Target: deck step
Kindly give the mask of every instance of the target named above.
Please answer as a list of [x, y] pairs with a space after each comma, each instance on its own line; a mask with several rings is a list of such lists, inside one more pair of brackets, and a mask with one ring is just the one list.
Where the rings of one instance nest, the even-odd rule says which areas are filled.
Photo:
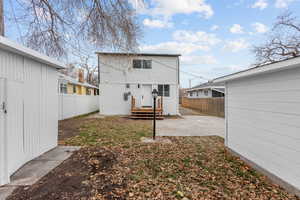
[[[131, 110], [131, 112], [136, 112], [136, 113], [140, 112], [144, 112], [147, 113], [145, 112], [149, 113], [148, 112], [152, 113], [155, 111], [151, 109], [152, 110]], [[154, 112], [163, 112], [161, 110], [157, 110]]]
[[[143, 113], [139, 112], [141, 113], [130, 113], [133, 115], [152, 115], [153, 117], [154, 113]], [[156, 113], [156, 116], [163, 115], [160, 113]]]
[[[143, 116], [131, 116], [128, 118], [133, 119], [139, 120], [137, 119], [146, 120], [153, 120], [153, 117]], [[160, 116], [157, 116], [156, 119], [159, 120], [163, 120], [164, 118]]]

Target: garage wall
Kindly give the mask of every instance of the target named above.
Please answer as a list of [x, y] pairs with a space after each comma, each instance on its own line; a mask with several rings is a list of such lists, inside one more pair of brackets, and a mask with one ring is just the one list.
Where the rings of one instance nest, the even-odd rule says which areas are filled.
[[1, 149], [0, 155], [5, 158], [0, 158], [1, 161], [6, 160], [0, 164], [0, 169], [7, 165], [8, 175], [3, 170], [0, 174], [3, 178], [0, 180], [0, 184], [7, 183], [6, 177], [14, 173], [17, 169], [30, 160], [51, 149], [57, 145], [58, 123], [58, 119], [57, 108], [58, 104], [57, 99], [57, 71], [53, 68], [28, 58], [14, 54], [0, 49], [0, 77], [6, 79], [7, 103], [7, 115], [5, 115], [6, 124], [6, 128], [5, 132], [1, 132], [1, 139], [4, 134], [5, 140], [0, 141], [0, 146], [4, 144], [8, 144], [6, 149]]
[[262, 75], [260, 75], [250, 78], [245, 78], [227, 83], [227, 96], [226, 98], [228, 107], [227, 118], [227, 122], [228, 138], [227, 143], [228, 147], [240, 154], [244, 157], [270, 172], [300, 190], [300, 110], [300, 68]]

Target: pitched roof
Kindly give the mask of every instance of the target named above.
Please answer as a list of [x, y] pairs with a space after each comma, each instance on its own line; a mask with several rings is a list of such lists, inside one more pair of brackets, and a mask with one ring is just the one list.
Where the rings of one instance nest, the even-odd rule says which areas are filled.
[[300, 67], [300, 57], [298, 56], [299, 57], [289, 58], [284, 60], [271, 63], [263, 65], [257, 66], [238, 72], [224, 76], [217, 78], [213, 80], [213, 83], [218, 84], [224, 84], [225, 82], [246, 77], [253, 76], [260, 74], [270, 73], [283, 70], [295, 68]]
[[225, 85], [221, 84], [217, 84], [210, 81], [209, 82], [203, 83], [202, 83], [191, 88], [192, 89], [196, 88], [200, 88], [212, 86], [216, 87], [220, 86], [220, 87]]
[[96, 52], [96, 54], [103, 55], [110, 55], [115, 56], [113, 55], [118, 56], [118, 55], [127, 56], [156, 56], [173, 57], [178, 57], [182, 55], [180, 54], [165, 54], [161, 53], [163, 54], [157, 53], [142, 53], [126, 52]]
[[220, 92], [225, 94], [225, 88], [213, 88], [213, 90]]
[[47, 65], [51, 67], [53, 67], [57, 69], [64, 69], [65, 67], [66, 66], [62, 63], [61, 63], [55, 59], [49, 57], [34, 50], [21, 45], [14, 42], [4, 37], [0, 36], [0, 48], [26, 57], [37, 61]]
[[71, 77], [61, 73], [59, 73], [59, 78], [60, 80], [64, 80], [72, 84], [77, 85], [85, 86], [86, 87], [98, 89], [99, 88], [95, 86], [88, 83], [82, 83], [75, 79]]
[[224, 88], [224, 84], [217, 84], [210, 81], [209, 82], [203, 83], [195, 86], [189, 89], [186, 90], [189, 91], [190, 91], [202, 89], [209, 89], [220, 88]]

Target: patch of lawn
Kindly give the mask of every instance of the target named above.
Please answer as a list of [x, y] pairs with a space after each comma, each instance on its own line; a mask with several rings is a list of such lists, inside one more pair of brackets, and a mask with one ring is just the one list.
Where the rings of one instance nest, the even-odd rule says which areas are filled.
[[151, 136], [151, 123], [148, 121], [144, 121], [140, 122], [140, 121], [129, 120], [125, 118], [117, 117], [107, 117], [103, 119], [97, 119], [86, 121], [84, 125], [80, 129], [80, 134], [74, 137], [67, 140], [66, 144], [72, 145], [83, 146], [95, 145], [104, 146], [110, 146], [125, 145], [127, 148], [129, 144], [140, 141], [140, 137], [147, 137]]
[[[88, 179], [82, 183], [89, 183], [88, 188], [93, 188], [88, 195], [93, 199], [162, 199], [170, 200], [187, 198], [191, 200], [210, 199], [251, 199], [264, 200], [275, 199], [298, 200], [300, 199], [288, 193], [278, 186], [272, 183], [264, 176], [254, 170], [239, 159], [226, 151], [223, 139], [217, 136], [205, 137], [169, 137], [172, 143], [168, 144], [150, 143], [141, 143], [141, 137], [152, 137], [151, 121], [136, 121], [118, 117], [107, 117], [103, 119], [82, 119], [78, 128], [71, 131], [78, 131], [76, 136], [69, 138], [65, 142], [70, 145], [80, 145], [86, 147], [77, 154], [80, 160], [84, 160], [84, 171], [80, 172]], [[72, 128], [71, 121], [67, 121], [68, 127]], [[78, 119], [73, 119], [75, 124], [79, 123]], [[38, 186], [33, 186], [33, 190], [38, 190]], [[47, 180], [43, 180], [43, 184], [47, 184]], [[103, 168], [108, 163], [110, 167]], [[55, 171], [51, 176], [56, 176]], [[74, 191], [68, 190], [68, 194]], [[77, 159], [76, 155], [73, 159]], [[32, 191], [31, 187], [28, 191]], [[54, 193], [57, 191], [49, 191]]]

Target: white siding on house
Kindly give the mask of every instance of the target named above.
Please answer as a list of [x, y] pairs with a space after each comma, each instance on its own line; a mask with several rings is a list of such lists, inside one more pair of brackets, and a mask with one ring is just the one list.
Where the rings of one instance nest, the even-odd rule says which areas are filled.
[[[123, 56], [99, 55], [100, 75], [100, 83], [99, 87], [100, 93], [99, 97], [100, 107], [100, 113], [107, 115], [126, 115], [130, 114], [131, 102], [131, 96], [135, 97], [139, 107], [141, 101], [140, 97], [143, 84], [152, 85], [152, 89], [157, 88], [157, 84], [165, 84], [170, 85], [170, 97], [163, 97], [163, 104], [164, 114], [177, 115], [179, 112], [179, 90], [178, 57], [148, 56], [132, 56], [134, 57]], [[132, 59], [137, 59], [152, 60], [152, 69], [136, 69], [132, 68]], [[124, 99], [124, 93], [128, 92], [132, 93], [131, 94], [126, 102]], [[126, 84], [130, 84], [130, 88], [126, 88]], [[141, 88], [137, 88], [139, 84]]]
[[[0, 146], [7, 145], [7, 156], [5, 152], [0, 152], [0, 185], [7, 183], [8, 177], [24, 164], [43, 153], [49, 150], [57, 145], [58, 121], [57, 106], [57, 72], [55, 68], [49, 66], [25, 57], [21, 56], [0, 49], [0, 78], [6, 79], [7, 102], [6, 129], [1, 133], [1, 140], [3, 135], [7, 136], [0, 142]], [[7, 175], [4, 169], [6, 164], [8, 164]], [[6, 151], [1, 148], [1, 150]]]
[[300, 189], [300, 94], [300, 69], [296, 68], [267, 74], [258, 75], [251, 77], [229, 81], [226, 87], [227, 122], [227, 139], [226, 143], [228, 147], [285, 181], [297, 188]]

